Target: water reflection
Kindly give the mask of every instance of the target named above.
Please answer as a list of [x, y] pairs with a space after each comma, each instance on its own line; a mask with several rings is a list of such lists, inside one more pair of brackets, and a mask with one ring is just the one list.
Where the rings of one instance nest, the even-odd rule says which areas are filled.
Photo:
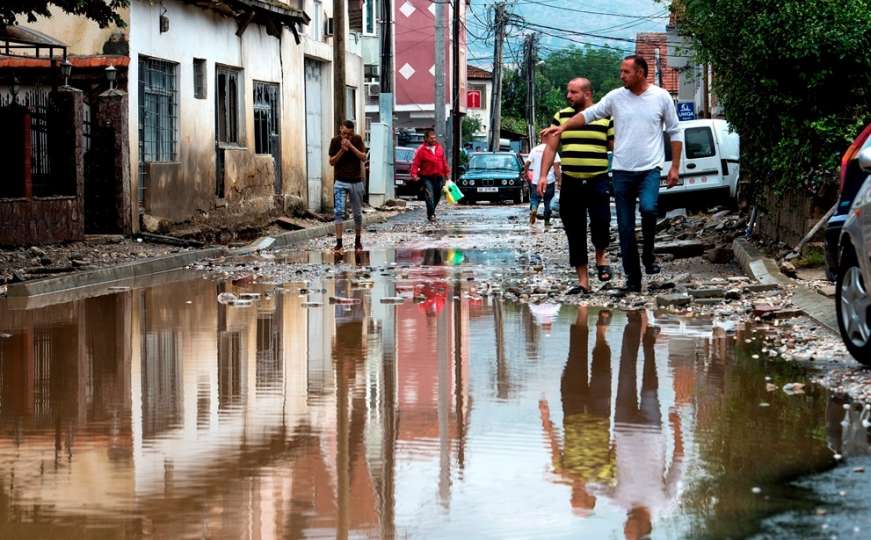
[[[802, 376], [796, 368], [761, 364], [723, 332], [706, 325], [588, 307], [515, 305], [473, 295], [462, 267], [478, 256], [465, 254], [458, 269], [444, 263], [447, 252], [423, 254], [433, 265], [393, 272], [383, 270], [397, 259], [385, 253], [344, 254], [334, 278], [269, 286], [246, 280], [224, 284], [197, 278], [26, 311], [1, 308], [0, 369], [0, 537], [197, 537], [265, 538], [318, 536], [431, 537], [732, 537], [750, 534], [764, 516], [799, 504], [783, 485], [797, 475], [834, 466], [833, 451], [849, 456], [868, 453], [867, 410], [845, 411], [817, 390], [800, 397], [765, 392], [764, 376], [788, 382]], [[217, 303], [222, 292], [252, 299], [250, 306]], [[763, 486], [766, 498], [752, 496], [752, 486]]]

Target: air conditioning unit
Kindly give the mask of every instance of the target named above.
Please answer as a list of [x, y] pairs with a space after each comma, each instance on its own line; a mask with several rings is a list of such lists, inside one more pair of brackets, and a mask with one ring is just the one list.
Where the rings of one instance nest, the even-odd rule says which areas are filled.
[[334, 35], [334, 17], [330, 17], [326, 19], [324, 32], [325, 36], [329, 37]]
[[368, 83], [365, 83], [366, 91], [366, 95], [371, 98], [378, 97], [381, 92], [380, 88], [380, 84], [376, 82], [372, 82]]

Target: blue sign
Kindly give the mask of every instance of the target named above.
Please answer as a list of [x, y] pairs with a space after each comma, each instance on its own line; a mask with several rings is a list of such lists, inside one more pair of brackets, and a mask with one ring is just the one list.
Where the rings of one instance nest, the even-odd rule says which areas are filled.
[[694, 102], [677, 102], [677, 116], [680, 121], [692, 120], [696, 119], [695, 108]]

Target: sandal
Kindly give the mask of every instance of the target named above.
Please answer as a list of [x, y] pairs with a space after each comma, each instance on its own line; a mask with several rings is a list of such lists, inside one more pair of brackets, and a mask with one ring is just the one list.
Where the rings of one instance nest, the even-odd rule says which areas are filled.
[[609, 264], [601, 265], [596, 265], [598, 280], [605, 282], [610, 281], [612, 277], [612, 270]]
[[591, 288], [578, 285], [578, 286], [573, 287], [567, 291], [566, 291], [565, 295], [576, 295], [581, 294], [586, 295], [591, 294], [592, 291]]

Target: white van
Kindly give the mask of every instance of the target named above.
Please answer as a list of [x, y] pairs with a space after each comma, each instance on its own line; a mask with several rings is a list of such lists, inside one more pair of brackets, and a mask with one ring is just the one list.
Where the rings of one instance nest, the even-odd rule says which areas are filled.
[[660, 193], [660, 201], [667, 203], [668, 199], [690, 199], [689, 203], [703, 205], [708, 203], [712, 206], [718, 202], [731, 202], [736, 200], [740, 178], [740, 146], [739, 135], [733, 131], [725, 120], [717, 119], [701, 119], [679, 122], [679, 127], [683, 131], [684, 141], [680, 166], [680, 183], [676, 186], [667, 190], [667, 174], [671, 167], [671, 148], [669, 135], [664, 134], [665, 154], [666, 162], [662, 170]]

